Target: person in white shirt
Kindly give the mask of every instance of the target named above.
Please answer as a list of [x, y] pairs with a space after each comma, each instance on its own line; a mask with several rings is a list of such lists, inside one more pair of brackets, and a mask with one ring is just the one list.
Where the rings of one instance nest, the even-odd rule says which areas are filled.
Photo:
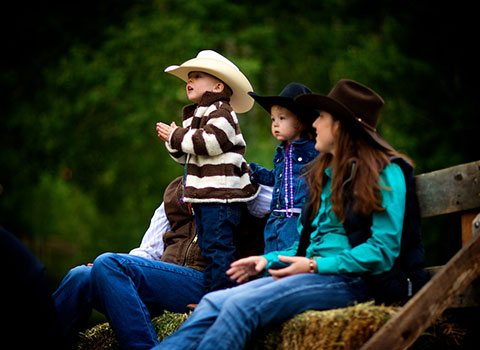
[[138, 256], [153, 260], [159, 260], [163, 253], [164, 249], [163, 234], [170, 229], [170, 225], [166, 216], [164, 203], [162, 202], [158, 208], [155, 211], [151, 219], [150, 224], [143, 237], [139, 247], [134, 248], [130, 250], [129, 254]]

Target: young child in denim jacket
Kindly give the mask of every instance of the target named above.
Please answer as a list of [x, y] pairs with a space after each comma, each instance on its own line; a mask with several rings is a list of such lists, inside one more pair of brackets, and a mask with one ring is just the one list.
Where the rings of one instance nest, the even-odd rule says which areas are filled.
[[299, 239], [297, 227], [298, 217], [307, 198], [307, 187], [301, 175], [305, 165], [315, 158], [319, 154], [315, 149], [312, 124], [314, 117], [311, 111], [307, 111], [294, 102], [294, 98], [299, 95], [312, 92], [309, 88], [302, 84], [292, 82], [285, 86], [278, 96], [260, 96], [252, 92], [248, 94], [271, 115], [271, 131], [273, 136], [280, 141], [274, 157], [274, 167], [272, 171], [254, 163], [250, 163], [250, 175], [252, 182], [273, 187], [271, 206], [271, 211], [264, 230], [265, 253], [286, 249]]

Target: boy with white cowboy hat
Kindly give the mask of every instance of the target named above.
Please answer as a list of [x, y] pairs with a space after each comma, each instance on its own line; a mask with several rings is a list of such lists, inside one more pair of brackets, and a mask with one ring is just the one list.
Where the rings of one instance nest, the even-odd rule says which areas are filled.
[[247, 78], [231, 61], [212, 50], [202, 50], [196, 57], [181, 64], [167, 67], [164, 71], [185, 81], [187, 98], [193, 103], [184, 107], [182, 127], [177, 126], [174, 122], [169, 125], [161, 122], [156, 123], [157, 136], [163, 140], [170, 155], [177, 162], [184, 165], [184, 179], [183, 200], [191, 205], [194, 211], [198, 235], [198, 242], [207, 261], [205, 272], [205, 283], [207, 290], [211, 291], [232, 286], [233, 282], [224, 274], [236, 257], [236, 252], [233, 235], [240, 221], [242, 205], [256, 197], [259, 187], [251, 183], [248, 171], [248, 164], [244, 158], [246, 144], [241, 131], [236, 113], [245, 113], [252, 108], [254, 101], [246, 92], [254, 90]]
[[312, 91], [301, 83], [291, 82], [285, 86], [278, 96], [261, 96], [253, 92], [248, 92], [251, 97], [267, 111], [271, 119], [271, 133], [279, 141], [273, 161], [273, 170], [265, 168], [256, 163], [250, 163], [250, 175], [252, 182], [273, 187], [272, 199], [270, 207], [271, 211], [264, 230], [265, 253], [286, 249], [295, 243], [300, 238], [297, 230], [297, 223], [301, 209], [304, 205], [308, 197], [308, 189], [301, 175], [306, 165], [319, 154], [315, 149], [314, 131], [312, 125], [314, 118], [314, 114], [295, 102], [293, 98]]

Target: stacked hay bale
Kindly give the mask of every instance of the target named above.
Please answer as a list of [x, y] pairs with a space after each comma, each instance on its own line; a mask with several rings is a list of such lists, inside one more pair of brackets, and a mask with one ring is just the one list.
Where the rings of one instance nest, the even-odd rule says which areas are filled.
[[[399, 307], [376, 305], [372, 302], [367, 302], [344, 308], [322, 311], [307, 311], [287, 321], [281, 325], [257, 334], [246, 349], [255, 350], [349, 350], [358, 349], [398, 311]], [[102, 323], [81, 334], [77, 350], [118, 350], [119, 346], [111, 329], [107, 323]], [[439, 321], [427, 331], [424, 337], [419, 339], [422, 343], [421, 349], [436, 349], [439, 344], [461, 344], [462, 331], [456, 328], [452, 333], [452, 324], [444, 321]], [[183, 314], [166, 312], [152, 320], [160, 340], [174, 332], [185, 320], [189, 314]], [[449, 330], [448, 334], [443, 334], [442, 329]], [[425, 346], [426, 341], [431, 346]], [[457, 348], [454, 346], [449, 349]]]

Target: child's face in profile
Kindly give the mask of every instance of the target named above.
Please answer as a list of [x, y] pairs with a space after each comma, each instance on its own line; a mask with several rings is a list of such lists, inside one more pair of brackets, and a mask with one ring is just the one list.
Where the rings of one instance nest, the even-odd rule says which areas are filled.
[[206, 91], [215, 92], [219, 92], [223, 91], [224, 85], [220, 80], [213, 76], [207, 73], [197, 71], [193, 71], [188, 74], [188, 79], [186, 83], [186, 91], [187, 97], [191, 102], [195, 103], [199, 103], [203, 95]]
[[301, 134], [304, 129], [303, 125], [295, 114], [288, 109], [275, 104], [271, 109], [271, 128], [272, 134], [277, 140], [291, 142], [297, 140], [301, 137]]

